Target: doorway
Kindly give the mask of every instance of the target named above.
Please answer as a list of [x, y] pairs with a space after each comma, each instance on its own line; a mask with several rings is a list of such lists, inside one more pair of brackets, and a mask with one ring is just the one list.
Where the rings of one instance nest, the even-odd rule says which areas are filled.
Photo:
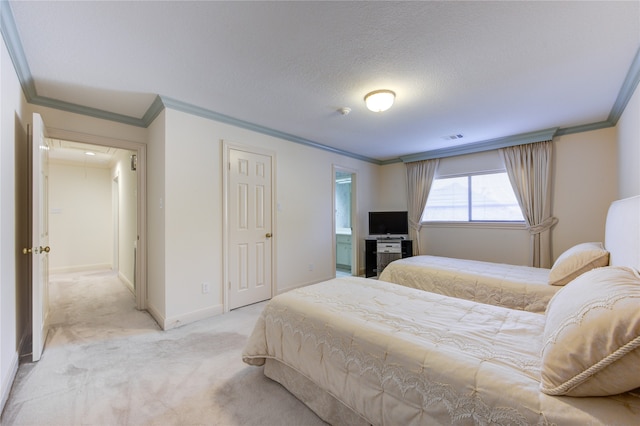
[[50, 139], [49, 161], [50, 241], [55, 250], [50, 253], [50, 273], [58, 273], [94, 270], [112, 270], [135, 294], [135, 263], [134, 249], [138, 236], [137, 228], [136, 171], [130, 168], [130, 158], [135, 155], [134, 151], [79, 143], [56, 139]]
[[[49, 129], [48, 136], [51, 141], [50, 160], [53, 165], [54, 180], [50, 188], [51, 202], [49, 214], [54, 241], [62, 232], [65, 238], [58, 238], [58, 248], [55, 253], [66, 258], [55, 257], [52, 244], [52, 272], [67, 272], [76, 269], [111, 269], [133, 293], [137, 309], [146, 310], [147, 289], [146, 275], [146, 148], [144, 144], [54, 129]], [[91, 239], [99, 239], [102, 244], [98, 248]], [[73, 214], [79, 215], [77, 221], [73, 222]]]
[[333, 218], [334, 230], [335, 272], [336, 276], [358, 276], [357, 255], [357, 237], [354, 231], [356, 229], [355, 222], [356, 212], [354, 191], [356, 175], [355, 171], [337, 166], [333, 166], [333, 210], [334, 214]]

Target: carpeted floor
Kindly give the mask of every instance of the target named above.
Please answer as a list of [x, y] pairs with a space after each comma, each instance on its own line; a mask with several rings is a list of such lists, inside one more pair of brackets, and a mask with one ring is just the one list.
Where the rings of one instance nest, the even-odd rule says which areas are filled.
[[136, 310], [133, 295], [109, 270], [51, 276], [50, 294], [52, 314], [50, 331], [42, 358], [38, 363], [25, 363], [21, 365], [1, 419], [1, 425], [262, 425], [321, 425], [325, 424], [310, 410], [278, 384], [264, 377], [262, 369], [245, 365], [241, 360], [241, 352], [264, 303], [249, 306], [209, 319], [164, 332], [147, 313]]

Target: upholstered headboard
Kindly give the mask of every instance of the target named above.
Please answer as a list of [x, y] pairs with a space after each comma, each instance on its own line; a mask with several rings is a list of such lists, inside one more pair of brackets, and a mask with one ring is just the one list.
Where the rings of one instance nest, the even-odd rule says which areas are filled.
[[615, 266], [630, 266], [640, 271], [640, 196], [633, 197], [614, 201], [609, 208], [606, 221], [605, 234], [605, 247], [610, 253], [610, 265]]

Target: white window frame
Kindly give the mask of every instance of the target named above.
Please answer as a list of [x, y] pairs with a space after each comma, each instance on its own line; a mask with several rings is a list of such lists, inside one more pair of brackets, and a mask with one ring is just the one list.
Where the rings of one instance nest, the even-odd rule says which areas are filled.
[[[492, 228], [497, 229], [526, 229], [526, 224], [524, 220], [520, 221], [488, 220], [447, 221], [427, 221], [421, 220], [421, 224], [426, 226], [435, 228], [439, 227], [456, 228], [481, 228], [488, 229]], [[491, 174], [506, 173], [505, 169], [500, 170], [490, 170], [479, 172], [465, 173], [452, 175], [440, 176], [435, 177], [434, 180], [464, 177], [471, 179], [472, 176]], [[469, 202], [472, 196], [468, 193]], [[471, 190], [471, 185], [469, 185], [468, 190]], [[469, 203], [469, 209], [471, 209], [471, 203]]]

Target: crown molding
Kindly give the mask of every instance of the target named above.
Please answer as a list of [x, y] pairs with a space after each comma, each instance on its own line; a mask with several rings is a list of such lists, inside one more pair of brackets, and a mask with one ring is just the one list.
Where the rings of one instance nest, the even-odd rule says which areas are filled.
[[631, 64], [620, 90], [617, 98], [608, 117], [607, 121], [611, 123], [615, 126], [625, 109], [629, 101], [633, 95], [640, 80], [640, 49], [639, 47]]
[[147, 124], [142, 120], [138, 118], [90, 107], [38, 95], [36, 89], [35, 84], [30, 71], [13, 17], [10, 6], [7, 0], [0, 0], [0, 31], [5, 41], [6, 46], [13, 63], [21, 86], [27, 102], [31, 104], [47, 107], [93, 117], [140, 127], [147, 127]]
[[606, 121], [597, 122], [584, 125], [573, 126], [565, 128], [561, 128], [556, 132], [555, 136], [559, 136], [584, 132], [597, 130], [605, 128], [614, 127], [616, 124], [608, 120], [604, 120]]
[[416, 154], [400, 157], [401, 161], [405, 163], [438, 158], [442, 158], [467, 154], [474, 153], [525, 144], [544, 141], [551, 140], [558, 130], [558, 127], [544, 130], [516, 135], [499, 138], [447, 148], [432, 150]]
[[220, 122], [267, 135], [315, 148], [375, 164], [381, 164], [379, 160], [360, 155], [334, 148], [306, 139], [290, 134], [225, 115], [187, 103], [164, 96], [160, 96], [162, 102], [166, 108], [169, 108], [208, 119]]
[[144, 128], [148, 127], [148, 124], [143, 121], [142, 119], [99, 109], [72, 103], [37, 95], [26, 101], [32, 104], [51, 108], [87, 116], [97, 118]]
[[549, 139], [538, 139], [552, 131], [552, 137], [601, 129], [615, 126], [640, 82], [640, 47], [636, 53], [607, 120], [598, 122], [564, 128], [549, 129], [525, 134], [510, 136], [449, 148], [432, 150], [383, 161], [327, 146], [320, 143], [222, 114], [158, 94], [142, 118], [134, 117], [45, 97], [38, 95], [21, 43], [8, 0], [0, 0], [0, 29], [27, 102], [33, 104], [144, 128], [148, 127], [164, 108], [173, 109], [271, 136], [378, 165], [384, 165], [479, 152], [503, 147]]
[[154, 100], [143, 116], [142, 121], [144, 123], [144, 127], [148, 127], [157, 117], [160, 113], [164, 110], [165, 106], [162, 100], [161, 96], [157, 95]]
[[28, 102], [36, 95], [35, 85], [31, 76], [31, 74], [21, 43], [8, 0], [0, 0], [0, 31], [2, 35], [9, 54], [11, 58], [24, 94]]

